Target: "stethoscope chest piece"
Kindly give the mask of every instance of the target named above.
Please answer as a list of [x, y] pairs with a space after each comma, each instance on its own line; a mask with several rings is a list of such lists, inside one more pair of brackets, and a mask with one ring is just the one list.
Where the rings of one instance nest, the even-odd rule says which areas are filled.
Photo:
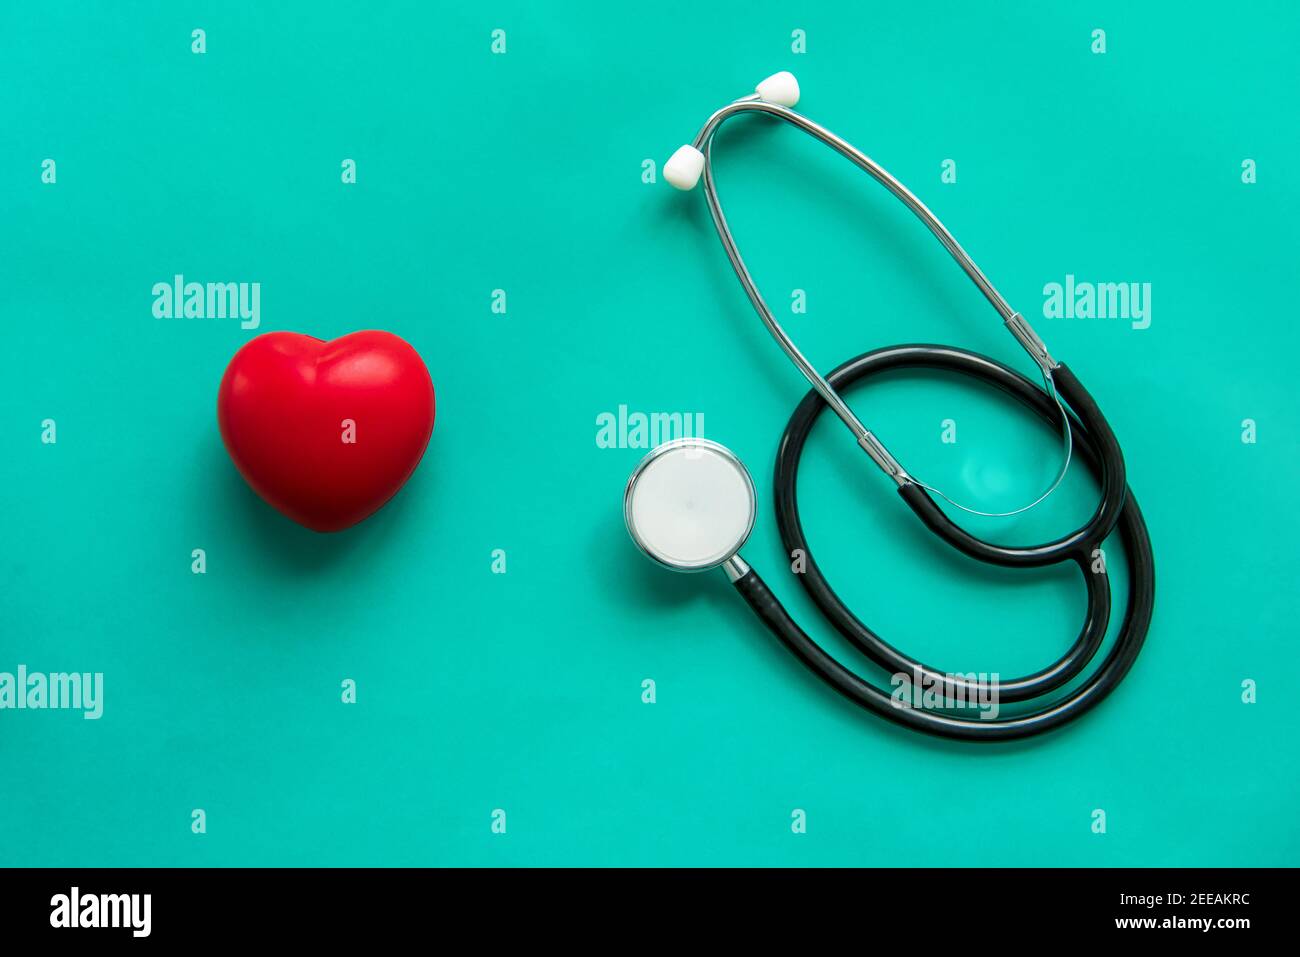
[[624, 494], [624, 518], [631, 537], [646, 555], [670, 569], [686, 572], [704, 571], [722, 565], [738, 553], [753, 529], [756, 516], [756, 495], [753, 481], [741, 461], [728, 449], [710, 440], [690, 438], [665, 443], [652, 450], [633, 471]]

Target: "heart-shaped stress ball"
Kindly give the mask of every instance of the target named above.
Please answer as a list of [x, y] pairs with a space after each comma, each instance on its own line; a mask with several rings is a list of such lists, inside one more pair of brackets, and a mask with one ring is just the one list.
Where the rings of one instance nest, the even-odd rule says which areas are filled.
[[244, 345], [231, 360], [220, 385], [217, 417], [224, 444], [241, 475], [264, 500], [293, 520], [319, 532], [337, 531], [358, 523], [379, 509], [403, 486], [418, 465], [430, 439], [436, 415], [432, 378], [416, 351], [400, 337], [381, 331], [362, 331], [327, 342], [304, 335], [284, 332], [265, 333]]

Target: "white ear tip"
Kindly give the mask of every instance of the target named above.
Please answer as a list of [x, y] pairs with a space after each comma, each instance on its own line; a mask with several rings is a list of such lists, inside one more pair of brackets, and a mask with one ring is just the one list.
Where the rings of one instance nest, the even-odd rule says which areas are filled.
[[797, 105], [800, 95], [799, 85], [793, 74], [787, 71], [781, 71], [767, 78], [757, 85], [756, 92], [764, 101], [792, 108]]
[[683, 145], [665, 162], [662, 172], [668, 183], [677, 189], [688, 191], [694, 188], [700, 178], [704, 165], [704, 155], [691, 145]]

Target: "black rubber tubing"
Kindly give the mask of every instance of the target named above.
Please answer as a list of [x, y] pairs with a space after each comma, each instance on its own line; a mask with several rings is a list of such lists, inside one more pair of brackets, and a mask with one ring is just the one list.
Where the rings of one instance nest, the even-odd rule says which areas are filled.
[[[1094, 401], [1071, 372], [1063, 365], [1053, 373], [1059, 395], [1069, 406], [1075, 455], [1099, 478], [1103, 497], [1092, 519], [1077, 531], [1046, 545], [1019, 548], [990, 544], [968, 534], [941, 512], [923, 488], [909, 482], [898, 492], [932, 532], [966, 555], [990, 564], [1021, 568], [1074, 561], [1083, 574], [1087, 595], [1086, 618], [1077, 640], [1057, 662], [1033, 674], [998, 684], [999, 703], [1040, 701], [1081, 674], [1102, 645], [1109, 622], [1111, 595], [1105, 570], [1093, 571], [1093, 552], [1117, 525], [1129, 562], [1129, 591], [1123, 620], [1114, 644], [1098, 668], [1072, 691], [1025, 714], [985, 719], [913, 707], [899, 707], [890, 694], [872, 685], [836, 661], [798, 626], [752, 568], [734, 585], [769, 629], [811, 670], [850, 701], [906, 727], [949, 738], [979, 741], [1009, 740], [1042, 733], [1065, 724], [1096, 706], [1124, 679], [1146, 639], [1154, 604], [1154, 562], [1148, 533], [1137, 502], [1126, 483], [1123, 459], [1118, 443]], [[811, 391], [795, 410], [779, 445], [774, 478], [776, 518], [786, 553], [802, 552], [806, 566], [798, 578], [826, 618], [865, 656], [889, 672], [918, 676], [950, 697], [979, 693], [978, 682], [945, 675], [895, 649], [858, 620], [837, 596], [818, 567], [800, 524], [796, 490], [798, 465], [805, 442], [826, 403]], [[872, 351], [842, 364], [827, 379], [840, 392], [869, 376], [896, 369], [923, 368], [953, 371], [972, 376], [1017, 398], [1051, 426], [1059, 424], [1060, 411], [1043, 388], [998, 362], [968, 351], [937, 345], [904, 345]]]
[[[921, 486], [911, 483], [899, 487], [900, 494], [927, 527], [962, 552], [987, 563], [1016, 567], [1043, 566], [1057, 563], [1076, 554], [1080, 548], [1102, 540], [1112, 531], [1122, 510], [1126, 496], [1126, 471], [1120, 446], [1096, 403], [1069, 369], [1063, 363], [1053, 371], [1053, 379], [1059, 395], [1076, 414], [1096, 447], [1100, 464], [1102, 497], [1092, 517], [1077, 530], [1053, 542], [1032, 546], [1014, 547], [995, 545], [972, 536], [949, 518]], [[991, 370], [976, 372], [955, 357], [968, 354], [940, 347], [924, 347], [939, 350], [925, 364], [986, 377], [999, 374]], [[999, 376], [997, 384], [1018, 397], [1025, 398], [1017, 387], [1002, 383]], [[1059, 421], [1060, 412], [1052, 402], [1051, 422]], [[1011, 371], [981, 356], [974, 356], [1005, 372]], [[1043, 393], [1036, 385], [1028, 383], [1035, 393]]]

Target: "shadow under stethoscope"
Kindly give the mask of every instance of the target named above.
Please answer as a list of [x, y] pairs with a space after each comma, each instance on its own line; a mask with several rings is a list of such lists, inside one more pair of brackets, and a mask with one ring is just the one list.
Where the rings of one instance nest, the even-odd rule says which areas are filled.
[[[701, 602], [720, 607], [734, 605], [736, 596], [731, 595], [724, 571], [718, 568], [692, 573], [675, 571], [661, 566], [650, 560], [639, 550], [626, 529], [621, 510], [613, 509], [592, 529], [593, 541], [592, 553], [608, 559], [596, 563], [600, 587], [610, 593], [620, 594], [624, 603], [638, 613], [659, 612], [666, 608], [674, 609]], [[621, 547], [611, 548], [611, 543], [617, 543]]]

